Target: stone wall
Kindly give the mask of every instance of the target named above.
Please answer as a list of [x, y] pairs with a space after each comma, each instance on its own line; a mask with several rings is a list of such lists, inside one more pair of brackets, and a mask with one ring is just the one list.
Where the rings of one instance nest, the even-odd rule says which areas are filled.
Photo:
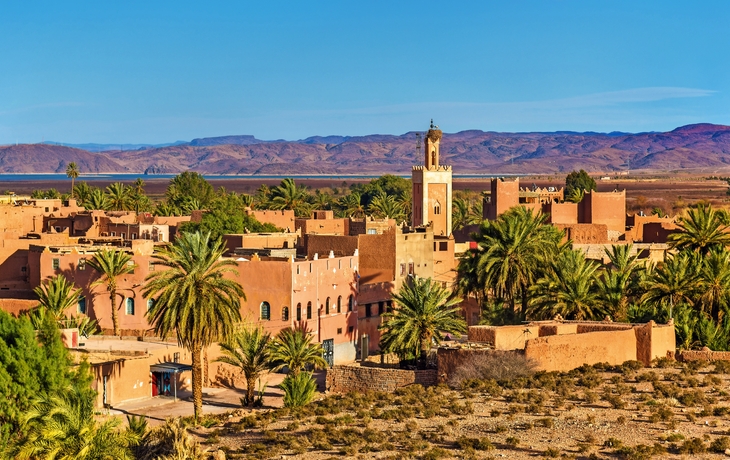
[[730, 352], [713, 351], [705, 347], [700, 350], [685, 350], [681, 351], [676, 355], [676, 359], [683, 362], [698, 361], [730, 361]]
[[359, 391], [364, 392], [370, 390], [388, 392], [392, 392], [399, 388], [417, 384], [425, 386], [431, 386], [437, 384], [437, 369], [417, 370], [387, 369], [372, 367], [362, 367], [358, 365], [337, 365], [328, 369], [326, 375], [326, 390], [338, 393], [345, 393], [351, 391]]

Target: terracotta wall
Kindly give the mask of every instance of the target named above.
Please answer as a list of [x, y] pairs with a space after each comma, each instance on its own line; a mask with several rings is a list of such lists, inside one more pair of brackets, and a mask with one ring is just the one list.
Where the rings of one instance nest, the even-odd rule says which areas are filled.
[[490, 186], [490, 201], [488, 202], [485, 200], [483, 204], [483, 215], [484, 219], [492, 220], [496, 220], [498, 216], [502, 214], [512, 207], [519, 205], [519, 179], [507, 180], [500, 178], [492, 179]]
[[289, 229], [292, 233], [295, 229], [295, 215], [293, 210], [246, 210], [246, 214], [255, 217], [260, 223], [270, 223], [283, 230]]
[[304, 250], [303, 252], [309, 260], [313, 259], [315, 254], [322, 256], [326, 256], [333, 250], [335, 257], [352, 256], [358, 248], [359, 238], [355, 236], [321, 235], [311, 234], [303, 235], [303, 242]]
[[674, 224], [670, 223], [651, 222], [643, 224], [642, 237], [642, 242], [647, 243], [667, 243], [669, 235], [678, 231], [678, 227]]
[[295, 224], [295, 229], [303, 235], [308, 234], [320, 234], [343, 235], [349, 235], [349, 219], [296, 219]]
[[527, 325], [507, 326], [470, 326], [468, 329], [468, 342], [475, 342], [488, 343], [498, 350], [515, 350], [524, 349], [526, 341], [530, 339], [539, 337], [539, 326]]
[[0, 310], [7, 312], [16, 317], [23, 313], [28, 311], [38, 305], [38, 301], [34, 299], [6, 299], [0, 298]]
[[585, 193], [583, 200], [579, 203], [578, 210], [578, 222], [582, 223], [605, 224], [609, 231], [615, 231], [623, 234], [626, 229], [626, 196], [625, 191], [604, 192], [590, 191]]
[[326, 390], [338, 393], [346, 393], [352, 391], [375, 391], [392, 392], [399, 388], [417, 384], [424, 386], [431, 386], [437, 383], [437, 371], [432, 369], [428, 370], [415, 370], [385, 369], [373, 367], [362, 367], [358, 365], [341, 365], [328, 369], [326, 377]]
[[555, 224], [555, 227], [565, 232], [565, 239], [573, 241], [574, 244], [603, 244], [608, 243], [608, 227], [604, 224]]
[[568, 202], [560, 203], [550, 202], [542, 206], [542, 212], [547, 215], [547, 222], [554, 224], [578, 224], [578, 204]]
[[592, 364], [600, 362], [607, 362], [613, 365], [617, 365], [630, 360], [636, 360], [637, 354], [637, 340], [633, 330], [619, 331], [593, 332], [584, 334], [548, 336], [527, 340], [525, 347], [525, 357], [537, 363], [538, 369], [546, 371], [566, 371], [579, 367], [584, 364]]
[[724, 351], [713, 351], [705, 347], [700, 350], [683, 350], [678, 352], [676, 356], [677, 360], [682, 362], [699, 361], [705, 361], [709, 362], [718, 361], [730, 361], [730, 352]]

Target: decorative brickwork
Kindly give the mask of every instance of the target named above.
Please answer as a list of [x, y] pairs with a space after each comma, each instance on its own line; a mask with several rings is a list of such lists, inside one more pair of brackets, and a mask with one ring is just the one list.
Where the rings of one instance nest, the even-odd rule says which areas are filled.
[[366, 391], [370, 390], [388, 392], [392, 392], [399, 388], [417, 384], [424, 386], [434, 386], [437, 382], [437, 369], [417, 370], [387, 369], [372, 367], [362, 367], [358, 365], [338, 365], [327, 370], [326, 379], [326, 390], [338, 393], [345, 393], [351, 391]]

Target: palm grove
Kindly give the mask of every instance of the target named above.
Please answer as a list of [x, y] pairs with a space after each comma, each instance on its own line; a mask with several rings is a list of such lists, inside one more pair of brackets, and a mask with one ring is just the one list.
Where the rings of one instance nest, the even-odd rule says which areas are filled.
[[[478, 245], [461, 259], [453, 291], [429, 279], [414, 279], [393, 296], [395, 308], [383, 317], [381, 347], [424, 365], [428, 350], [448, 333], [463, 333], [466, 327], [458, 308], [461, 297], [474, 297], [482, 305], [484, 323], [503, 324], [561, 316], [567, 319], [602, 319], [608, 315], [616, 321], [674, 320], [681, 347], [707, 346], [717, 350], [729, 349], [730, 321], [725, 313], [730, 303], [730, 259], [727, 214], [702, 205], [690, 210], [679, 222], [681, 231], [671, 235], [672, 254], [659, 266], [641, 264], [630, 245], [614, 246], [606, 251], [610, 263], [605, 266], [587, 259], [563, 240], [563, 233], [545, 223], [545, 216], [517, 206], [493, 221], [481, 221], [480, 199], [465, 195], [454, 199], [454, 227], [479, 223], [479, 230], [473, 236]], [[215, 189], [197, 173], [184, 173], [172, 179], [164, 200], [154, 205], [144, 193], [144, 183], [138, 180], [132, 187], [114, 183], [103, 190], [81, 183], [73, 185], [73, 195], [88, 209], [144, 210], [167, 215], [206, 209], [202, 222], [186, 224], [176, 242], [155, 255], [155, 263], [166, 268], [152, 272], [145, 284], [145, 296], [156, 299], [146, 315], [160, 337], [172, 336], [193, 355], [193, 397], [196, 419], [202, 413], [202, 349], [222, 340], [222, 361], [239, 368], [248, 388], [242, 404], [253, 405], [262, 398], [254, 390], [260, 376], [271, 369], [288, 368], [289, 374], [282, 385], [289, 407], [308, 403], [316, 389], [309, 369], [324, 366], [321, 348], [303, 328], [284, 330], [274, 338], [253, 325], [241, 325], [240, 302], [246, 299], [241, 287], [225, 276], [235, 263], [222, 258], [220, 235], [231, 232], [273, 230], [242, 212], [247, 207], [294, 210], [297, 215], [307, 215], [313, 209], [332, 209], [341, 215], [359, 217], [367, 214], [408, 221], [410, 210], [410, 183], [404, 179], [388, 175], [348, 190], [312, 193], [289, 178], [276, 187], [261, 186], [254, 196]], [[113, 420], [99, 423], [90, 415], [94, 395], [91, 390], [69, 390], [89, 388], [90, 374], [88, 364], [75, 365], [60, 342], [57, 325], [86, 320], [63, 315], [79, 296], [78, 290], [59, 275], [36, 289], [41, 306], [26, 317], [14, 318], [0, 311], [0, 434], [8, 454], [21, 458], [38, 458], [57, 451], [74, 458], [108, 458], [103, 452], [115, 451], [115, 458], [132, 458], [135, 448], [151, 439], [132, 420], [125, 431]], [[94, 284], [108, 292], [113, 311], [120, 306], [114, 280], [130, 268], [129, 261], [111, 251], [99, 251], [90, 265], [98, 275]], [[78, 177], [76, 168], [68, 168], [72, 182]], [[89, 432], [108, 433], [103, 437], [86, 436]], [[53, 190], [34, 194], [53, 197]]]

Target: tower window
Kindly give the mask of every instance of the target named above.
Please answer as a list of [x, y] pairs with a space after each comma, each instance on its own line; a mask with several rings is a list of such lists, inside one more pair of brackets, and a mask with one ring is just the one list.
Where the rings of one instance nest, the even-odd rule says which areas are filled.
[[296, 309], [296, 321], [301, 321], [302, 317], [301, 316], [302, 312], [302, 308], [301, 303], [298, 303]]
[[435, 206], [434, 207], [434, 214], [436, 215], [440, 215], [441, 213], [441, 207], [439, 202], [436, 202]]
[[289, 308], [286, 306], [285, 305], [282, 309], [282, 321], [288, 321], [289, 319]]
[[134, 305], [134, 299], [130, 298], [126, 298], [126, 314], [129, 315], [133, 315], [135, 314]]
[[270, 320], [270, 305], [269, 303], [265, 301], [261, 303], [260, 308], [260, 315], [262, 320]]
[[307, 319], [312, 319], [312, 305], [311, 301], [307, 303]]

